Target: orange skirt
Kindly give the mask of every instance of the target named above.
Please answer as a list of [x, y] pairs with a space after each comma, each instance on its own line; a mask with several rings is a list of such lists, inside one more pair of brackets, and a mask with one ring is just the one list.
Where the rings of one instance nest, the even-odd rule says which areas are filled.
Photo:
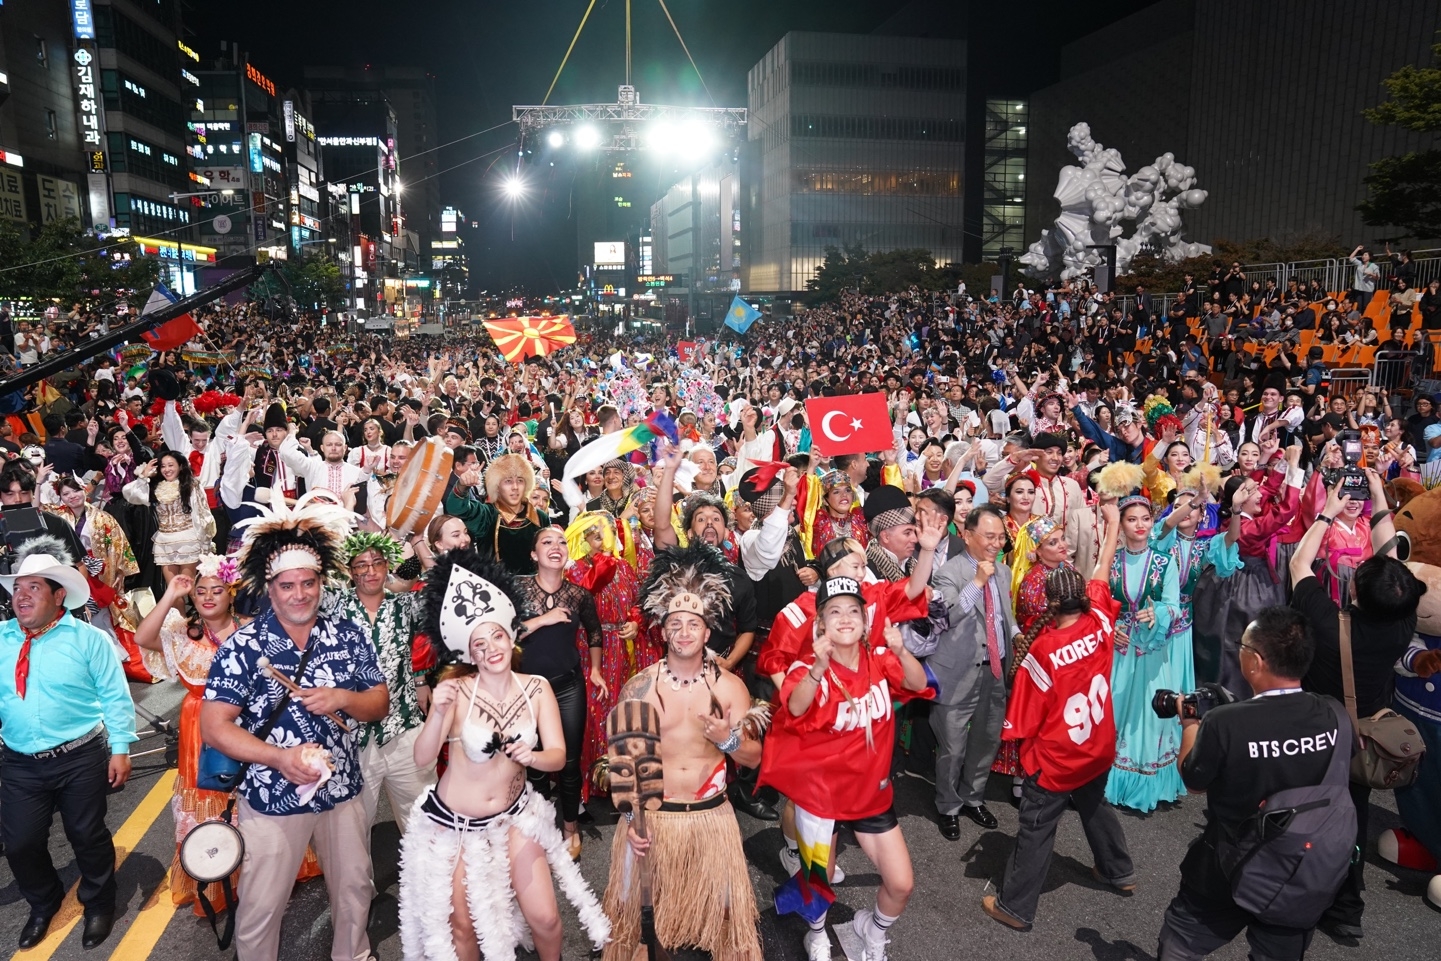
[[[197, 898], [197, 883], [182, 868], [179, 855], [181, 844], [191, 828], [203, 821], [222, 816], [229, 802], [230, 794], [199, 789], [196, 785], [201, 744], [200, 723], [201, 692], [187, 685], [187, 693], [182, 703], [180, 715], [178, 772], [172, 804], [172, 810], [176, 831], [176, 848], [170, 871], [170, 885], [172, 900], [177, 907], [193, 903], [195, 916], [203, 916], [204, 912]], [[321, 876], [319, 863], [312, 849], [308, 848], [297, 877], [298, 882]], [[227, 907], [221, 882], [214, 882], [206, 886], [206, 897], [218, 912]], [[238, 877], [238, 870], [230, 878], [233, 889]]]

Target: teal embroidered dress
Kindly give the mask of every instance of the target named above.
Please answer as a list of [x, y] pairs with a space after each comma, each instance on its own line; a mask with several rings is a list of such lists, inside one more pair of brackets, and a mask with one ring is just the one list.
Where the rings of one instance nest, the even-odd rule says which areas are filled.
[[[1116, 757], [1107, 783], [1106, 798], [1111, 803], [1149, 813], [1161, 802], [1175, 801], [1184, 791], [1177, 764], [1181, 731], [1176, 721], [1159, 719], [1151, 708], [1152, 693], [1160, 687], [1184, 691], [1183, 677], [1191, 673], [1189, 647], [1180, 658], [1172, 654], [1172, 626], [1181, 611], [1177, 568], [1168, 552], [1148, 546], [1137, 554], [1124, 548], [1116, 554], [1110, 573], [1111, 594], [1122, 604], [1114, 639], [1112, 686], [1113, 709], [1117, 730]], [[1154, 624], [1147, 626], [1137, 615], [1148, 607], [1155, 612]]]

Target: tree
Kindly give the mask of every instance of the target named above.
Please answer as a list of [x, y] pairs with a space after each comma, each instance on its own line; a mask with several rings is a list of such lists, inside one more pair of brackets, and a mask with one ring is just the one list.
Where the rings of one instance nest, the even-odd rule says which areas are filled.
[[[0, 265], [10, 269], [0, 270], [0, 299], [26, 298], [84, 304], [103, 308], [122, 298], [135, 306], [143, 305], [161, 272], [157, 259], [139, 254], [129, 239], [102, 240], [84, 230], [76, 219], [48, 222], [30, 239], [20, 225], [0, 222]], [[130, 255], [116, 259], [115, 253]]]
[[336, 307], [344, 300], [344, 286], [339, 266], [326, 253], [310, 255], [294, 261], [286, 261], [280, 268], [280, 277], [266, 273], [251, 287], [256, 298], [291, 296], [301, 309], [312, 309], [316, 307]]
[[[1366, 224], [1373, 226], [1393, 226], [1401, 229], [1401, 235], [1389, 239], [1441, 237], [1441, 150], [1431, 149], [1383, 159], [1370, 164], [1372, 173], [1363, 180], [1369, 190], [1369, 197], [1357, 206]], [[1366, 119], [1376, 125], [1394, 125], [1419, 133], [1441, 132], [1441, 66], [1420, 67], [1406, 65], [1382, 82], [1390, 95], [1390, 100], [1363, 112]], [[1433, 58], [1441, 62], [1441, 42], [1432, 46]]]

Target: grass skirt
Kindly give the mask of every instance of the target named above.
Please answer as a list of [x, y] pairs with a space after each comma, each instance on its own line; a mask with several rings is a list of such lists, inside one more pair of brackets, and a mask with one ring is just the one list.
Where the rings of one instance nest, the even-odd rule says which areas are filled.
[[399, 925], [404, 957], [410, 961], [457, 961], [451, 924], [453, 880], [457, 860], [464, 859], [464, 879], [471, 919], [485, 961], [513, 961], [518, 945], [530, 950], [532, 943], [512, 885], [509, 852], [510, 831], [514, 829], [543, 848], [551, 872], [576, 910], [592, 944], [599, 948], [609, 938], [610, 924], [594, 894], [570, 856], [555, 821], [554, 806], [527, 787], [528, 797], [514, 815], [500, 815], [478, 831], [459, 831], [439, 825], [421, 810], [431, 791], [424, 792], [415, 801], [401, 847], [399, 898]]
[[[763, 961], [758, 929], [759, 915], [735, 816], [729, 802], [712, 809], [695, 812], [647, 812], [646, 825], [652, 841], [652, 889], [657, 937], [665, 949], [697, 948], [710, 954], [714, 961]], [[640, 866], [627, 841], [626, 825], [622, 821], [615, 832], [604, 908], [613, 925], [613, 940], [605, 948], [604, 961], [634, 961], [640, 936]]]

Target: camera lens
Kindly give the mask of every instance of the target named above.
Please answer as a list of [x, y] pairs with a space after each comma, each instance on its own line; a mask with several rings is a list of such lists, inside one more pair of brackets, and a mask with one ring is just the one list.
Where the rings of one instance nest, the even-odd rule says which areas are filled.
[[1180, 695], [1175, 691], [1164, 689], [1160, 689], [1154, 692], [1151, 705], [1153, 711], [1158, 718], [1163, 719], [1174, 718], [1178, 716], [1176, 698]]

